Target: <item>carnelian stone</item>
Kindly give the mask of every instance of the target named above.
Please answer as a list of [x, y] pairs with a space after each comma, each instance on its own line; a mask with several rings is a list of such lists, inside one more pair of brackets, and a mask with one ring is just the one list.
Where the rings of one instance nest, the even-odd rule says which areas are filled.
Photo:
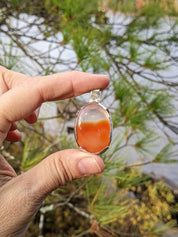
[[77, 142], [79, 146], [92, 153], [98, 153], [108, 147], [110, 143], [110, 124], [108, 120], [100, 120], [102, 121], [94, 122], [83, 122], [79, 125], [78, 123], [76, 129], [77, 135]]
[[78, 113], [75, 128], [75, 135], [78, 146], [89, 152], [98, 154], [103, 152], [103, 151], [109, 147], [111, 140], [111, 132], [112, 134], [111, 128], [112, 130], [111, 125], [110, 116], [107, 110], [101, 105], [97, 103], [90, 103], [82, 108]]

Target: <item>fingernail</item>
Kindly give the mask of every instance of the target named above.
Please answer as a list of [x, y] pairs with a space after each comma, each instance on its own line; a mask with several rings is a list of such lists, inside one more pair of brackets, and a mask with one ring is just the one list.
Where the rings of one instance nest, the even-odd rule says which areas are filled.
[[109, 76], [104, 74], [94, 74], [100, 77], [107, 78], [109, 79]]
[[35, 111], [36, 117], [38, 118], [40, 111], [40, 107], [38, 107]]
[[78, 164], [78, 168], [81, 174], [86, 176], [99, 173], [103, 171], [104, 169], [104, 163], [100, 157], [98, 156], [94, 156], [96, 157], [91, 157], [85, 158], [80, 160]]

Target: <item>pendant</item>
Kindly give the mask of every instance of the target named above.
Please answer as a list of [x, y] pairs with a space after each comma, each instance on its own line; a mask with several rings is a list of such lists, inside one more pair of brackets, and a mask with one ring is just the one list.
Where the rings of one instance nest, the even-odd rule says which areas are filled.
[[75, 125], [75, 138], [77, 143], [79, 147], [80, 148], [88, 152], [96, 154], [100, 154], [106, 151], [108, 148], [111, 142], [112, 136], [112, 124], [111, 117], [109, 112], [100, 102], [100, 90], [93, 90], [90, 94], [90, 98], [88, 103], [80, 109], [81, 110], [77, 113]]

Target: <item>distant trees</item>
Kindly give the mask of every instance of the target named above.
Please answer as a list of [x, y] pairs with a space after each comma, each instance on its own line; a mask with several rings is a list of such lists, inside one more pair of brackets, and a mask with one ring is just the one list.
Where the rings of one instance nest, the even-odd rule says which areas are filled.
[[[165, 5], [160, 1], [144, 1], [144, 4], [136, 9], [135, 1], [106, 1], [92, 0], [88, 1], [74, 0], [64, 0], [60, 1], [52, 0], [37, 1], [17, 0], [1, 0], [0, 5], [0, 64], [14, 70], [33, 75], [41, 75], [70, 70], [81, 70], [96, 73], [107, 73], [111, 79], [110, 88], [103, 95], [112, 112], [113, 122], [116, 133], [110, 150], [103, 154], [106, 166], [103, 176], [91, 178], [69, 184], [65, 188], [61, 188], [48, 197], [36, 218], [39, 222], [40, 216], [46, 217], [41, 233], [56, 233], [60, 236], [86, 236], [90, 234], [97, 236], [122, 236], [133, 232], [138, 236], [148, 235], [157, 236], [171, 226], [175, 225], [174, 217], [176, 212], [175, 199], [173, 193], [164, 184], [152, 182], [149, 177], [142, 175], [132, 168], [152, 162], [175, 162], [177, 156], [176, 151], [178, 128], [177, 116], [178, 74], [178, 22], [176, 8], [172, 7], [173, 1], [165, 1]], [[21, 122], [21, 125], [28, 135], [19, 145], [13, 146], [5, 143], [3, 152], [8, 160], [12, 152], [19, 158], [17, 162], [11, 160], [18, 171], [27, 169], [34, 165], [50, 152], [57, 150], [75, 146], [74, 140], [63, 132], [55, 139], [48, 134], [44, 134], [43, 122], [41, 121], [32, 127]], [[130, 160], [134, 155], [140, 159], [138, 164], [127, 164], [126, 160]], [[38, 231], [37, 227], [38, 223], [35, 219], [29, 231]], [[55, 204], [50, 213], [50, 203]], [[169, 206], [175, 206], [173, 211]], [[60, 123], [65, 121], [58, 118]], [[34, 141], [29, 144], [29, 139]], [[21, 152], [19, 156], [18, 148]]]

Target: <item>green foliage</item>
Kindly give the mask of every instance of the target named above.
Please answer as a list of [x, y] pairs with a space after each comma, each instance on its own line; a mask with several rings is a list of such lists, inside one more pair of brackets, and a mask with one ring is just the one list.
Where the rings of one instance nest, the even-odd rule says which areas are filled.
[[61, 133], [60, 136], [55, 139], [55, 143], [51, 141], [55, 138], [51, 138], [50, 136], [46, 135], [47, 137], [42, 137], [44, 136], [44, 132], [39, 132], [39, 129], [37, 125], [34, 133], [30, 134], [24, 138], [24, 145], [21, 164], [21, 169], [23, 170], [27, 170], [31, 168], [37, 164], [53, 152], [57, 150], [62, 150], [67, 149], [74, 148], [77, 146], [74, 142], [74, 138], [69, 136], [68, 137], [66, 133]]
[[[119, 195], [119, 193], [112, 191], [108, 190], [113, 188], [114, 188], [114, 184], [112, 184], [112, 180], [110, 180], [110, 189], [104, 182], [100, 184], [98, 184], [97, 189], [94, 194], [94, 198], [92, 195], [92, 200], [90, 204], [89, 205], [89, 210], [94, 217], [103, 225], [105, 225], [113, 222], [119, 218], [123, 218], [122, 217], [127, 211], [126, 205], [127, 201], [118, 201], [121, 199], [121, 195]], [[91, 193], [90, 189], [94, 186], [94, 182], [93, 184], [88, 184], [87, 187], [87, 193], [90, 197], [91, 196], [90, 191]], [[96, 184], [95, 183], [95, 186], [96, 188]], [[92, 192], [93, 194], [93, 189]], [[95, 182], [96, 183], [96, 179]]]
[[44, 149], [43, 151], [44, 147], [42, 146], [37, 141], [38, 138], [35, 138], [35, 136], [32, 136], [27, 139], [26, 139], [23, 151], [22, 161], [21, 166], [22, 170], [27, 170], [31, 168], [37, 164], [49, 154], [49, 147], [45, 147], [45, 151]]
[[114, 126], [129, 126], [133, 129], [141, 129], [139, 130], [145, 129], [146, 122], [152, 119], [151, 114], [148, 108], [144, 106], [142, 99], [139, 98], [134, 89], [127, 81], [127, 78], [120, 78], [119, 80], [114, 83], [114, 87], [116, 98], [119, 102], [119, 109], [117, 108], [113, 116], [113, 122]]
[[[113, 233], [118, 233], [122, 236], [124, 236], [128, 233], [134, 233], [135, 236], [160, 236], [171, 227], [176, 225], [175, 221], [171, 220], [171, 216], [174, 212], [170, 206], [175, 205], [175, 198], [171, 191], [162, 182], [152, 183], [149, 177], [143, 176], [133, 169], [125, 169], [125, 171], [120, 169], [117, 176], [110, 175], [110, 178], [103, 177], [102, 180], [97, 177], [93, 179], [86, 186], [86, 193], [88, 197], [89, 205], [89, 210], [91, 213], [101, 225], [98, 229], [99, 233], [102, 233], [103, 228], [105, 230], [109, 229], [113, 231]], [[162, 225], [164, 221], [167, 225]]]
[[13, 69], [18, 68], [17, 66], [19, 59], [20, 58], [16, 55], [15, 57], [14, 54], [16, 54], [16, 51], [14, 47], [13, 41], [11, 41], [9, 45], [5, 45], [2, 41], [1, 44], [3, 53], [2, 54], [0, 57], [0, 65], [1, 65], [11, 70], [15, 70]]
[[10, 0], [10, 4], [11, 3], [13, 7], [18, 7], [25, 3], [27, 1], [23, 0]]
[[145, 185], [146, 183], [150, 183], [150, 178], [148, 176], [139, 174], [137, 170], [135, 169], [128, 168], [123, 165], [122, 165], [120, 169], [116, 172], [118, 172], [116, 176], [115, 177], [117, 181], [117, 187], [118, 185], [119, 189], [123, 189], [135, 191], [138, 186]]
[[101, 72], [105, 71], [109, 68], [108, 63], [105, 59], [103, 50], [101, 50], [101, 45], [104, 45], [109, 39], [111, 34], [108, 27], [104, 27], [97, 25], [100, 27], [95, 27], [95, 22], [100, 23], [108, 20], [107, 19], [103, 12], [98, 10], [98, 0], [86, 1], [80, 1], [76, 2], [70, 0], [64, 1], [51, 1], [47, 0], [45, 5], [47, 10], [52, 14], [58, 18], [57, 27], [56, 25], [58, 31], [60, 29], [63, 35], [63, 44], [70, 43], [74, 49], [77, 57], [78, 61], [83, 71], [86, 71], [92, 68], [94, 72]]
[[37, 133], [35, 133], [25, 138], [24, 143], [23, 153], [22, 156], [21, 169], [23, 170], [27, 170], [31, 168], [37, 164], [48, 155], [50, 154], [50, 145], [48, 144], [47, 143], [41, 135]]
[[176, 151], [174, 151], [174, 144], [170, 143], [169, 143], [165, 145], [155, 157], [153, 160], [153, 162], [169, 163], [171, 163], [178, 162], [178, 160], [174, 159], [178, 157], [178, 152]]
[[[145, 1], [142, 8], [136, 9], [135, 1], [130, 0], [124, 1], [99, 1], [47, 0], [43, 1], [9, 0], [7, 9], [4, 0], [0, 4], [3, 13], [0, 17], [2, 33], [11, 38], [11, 42], [7, 48], [2, 42], [1, 46], [3, 50], [0, 63], [10, 69], [18, 69], [19, 58], [15, 48], [20, 48], [22, 53], [37, 66], [36, 74], [44, 74], [58, 71], [63, 60], [61, 55], [69, 45], [74, 51], [76, 58], [76, 62], [64, 60], [64, 65], [68, 65], [67, 70], [76, 69], [98, 73], [110, 74], [111, 86], [106, 95], [115, 97], [116, 106], [111, 108], [114, 128], [117, 130], [110, 147], [102, 156], [105, 163], [105, 172], [92, 178], [79, 180], [66, 185], [53, 192], [44, 202], [43, 207], [53, 204], [55, 208], [45, 214], [44, 235], [79, 236], [131, 236], [134, 232], [134, 236], [161, 236], [169, 227], [176, 226], [174, 217], [178, 212], [175, 198], [172, 191], [163, 183], [154, 181], [139, 172], [141, 166], [153, 162], [162, 162], [167, 163], [176, 162], [176, 156], [173, 139], [168, 136], [163, 130], [158, 134], [155, 122], [163, 125], [172, 131], [171, 124], [167, 118], [175, 114], [173, 103], [176, 98], [176, 87], [175, 78], [167, 78], [163, 72], [168, 69], [170, 65], [176, 65], [178, 59], [171, 53], [171, 48], [176, 48], [178, 43], [177, 32], [178, 19], [169, 19], [168, 16], [177, 16], [171, 1]], [[57, 137], [53, 137], [46, 133], [43, 126], [43, 121], [27, 128], [24, 124], [19, 127], [27, 135], [23, 137], [23, 141], [15, 146], [5, 144], [5, 149], [9, 150], [18, 160], [13, 160], [16, 171], [24, 171], [34, 166], [51, 153], [62, 149], [77, 148], [73, 138], [64, 132], [59, 133]], [[57, 42], [56, 48], [60, 51], [56, 58], [51, 55], [51, 45], [46, 54], [33, 49], [33, 44], [39, 42], [36, 32], [31, 36], [27, 33], [28, 43], [24, 45], [24, 32], [30, 32], [33, 23], [40, 31], [40, 39], [48, 43]], [[12, 28], [10, 17], [21, 18], [21, 13], [31, 15], [34, 20], [26, 26], [24, 24], [22, 31]], [[28, 236], [32, 236], [32, 232], [38, 235], [38, 226], [41, 212], [39, 212], [36, 219], [32, 222]], [[112, 18], [109, 13], [101, 11], [103, 5], [117, 12]], [[140, 161], [136, 163], [126, 164], [136, 153]], [[166, 144], [159, 143], [160, 135], [166, 139]], [[159, 145], [161, 151], [155, 152], [154, 147]], [[62, 40], [57, 39], [59, 31], [62, 36]], [[166, 22], [168, 29], [164, 28]], [[125, 14], [117, 13], [118, 10]], [[60, 124], [62, 120], [57, 120]]]
[[150, 0], [142, 1], [142, 4], [138, 5], [138, 8], [137, 5], [137, 1], [135, 0], [124, 0], [126, 1], [118, 0], [110, 0], [112, 1], [107, 1], [108, 3], [109, 8], [110, 8], [115, 11], [119, 10], [120, 11], [125, 13], [126, 14], [131, 13], [135, 13], [149, 17], [148, 18], [149, 21], [150, 19], [155, 17], [156, 18], [151, 21], [154, 21], [160, 17], [161, 17], [168, 14], [172, 15], [176, 15], [176, 10], [174, 6], [174, 1], [168, 0], [156, 0], [154, 1]]
[[135, 12], [136, 8], [135, 10], [135, 1], [131, 0], [123, 1], [114, 0], [110, 1], [106, 1], [108, 2], [108, 7], [113, 10], [117, 11], [118, 10], [127, 14], [128, 13], [130, 13]]
[[[92, 14], [96, 12], [98, 7], [98, 1], [94, 0], [90, 1], [90, 4], [88, 1], [84, 1], [76, 0], [75, 2], [71, 0], [64, 0], [60, 1], [54, 0], [46, 0], [46, 7], [51, 13], [62, 15], [64, 23], [67, 22], [72, 24], [79, 23], [87, 23], [88, 20], [90, 20], [90, 14]], [[82, 27], [86, 27], [86, 24], [85, 26]]]
[[138, 136], [139, 134], [138, 139], [134, 139], [136, 140], [134, 146], [135, 149], [142, 154], [146, 155], [146, 153], [148, 153], [152, 152], [152, 149], [149, 148], [152, 148], [154, 146], [154, 142], [156, 142], [157, 141], [159, 137], [154, 131], [150, 129], [150, 131], [146, 132], [143, 133], [141, 137], [141, 135], [139, 132]]
[[[136, 237], [137, 236], [144, 236], [142, 235], [149, 236], [163, 236], [163, 235], [170, 227], [175, 225], [175, 222], [173, 222], [169, 221], [171, 218], [170, 212], [167, 210], [168, 206], [165, 202], [162, 206], [160, 198], [159, 200], [158, 198], [156, 202], [153, 202], [149, 197], [147, 202], [143, 201], [138, 202], [138, 200], [130, 202], [131, 206], [131, 207], [124, 220], [121, 220], [120, 225], [122, 225], [121, 230], [126, 230], [127, 232], [129, 228], [133, 229], [134, 233], [137, 233]], [[160, 221], [161, 218], [166, 219], [168, 220], [167, 225], [162, 225]], [[155, 209], [152, 209], [150, 204], [149, 206], [149, 201], [151, 201], [151, 204], [154, 205]], [[125, 224], [127, 221], [127, 225]], [[162, 216], [165, 215], [164, 217]]]
[[61, 133], [60, 136], [60, 137], [61, 138], [57, 139], [59, 151], [60, 150], [68, 149], [77, 148], [77, 146], [74, 140], [74, 137], [73, 136], [69, 136], [68, 134], [64, 132], [65, 133]]
[[[164, 184], [160, 182], [153, 184], [147, 178], [147, 181], [141, 184], [137, 183], [137, 185], [129, 185], [131, 190], [135, 193], [138, 198], [130, 200], [130, 207], [125, 217], [121, 222], [124, 226], [122, 228], [128, 228], [128, 222], [130, 225], [134, 229], [138, 236], [146, 235], [147, 236], [160, 236], [171, 226], [177, 224], [171, 220], [171, 211], [168, 205], [172, 205], [175, 201], [174, 195], [172, 193]], [[162, 220], [168, 224], [165, 226], [161, 224]], [[137, 175], [134, 171], [134, 177], [138, 176], [138, 172]], [[132, 177], [133, 172], [129, 175]]]
[[149, 26], [155, 27], [159, 27], [159, 22], [162, 17], [167, 14], [167, 13], [163, 7], [160, 3], [161, 1], [159, 0], [155, 0], [157, 1], [150, 1], [150, 3], [145, 5], [142, 9], [140, 13], [140, 16], [144, 16], [145, 20], [144, 22], [146, 23], [145, 27], [151, 27]]
[[155, 113], [161, 115], [159, 116], [164, 116], [169, 115], [174, 112], [174, 107], [171, 100], [171, 97], [169, 97], [167, 92], [165, 91], [163, 92], [159, 92], [154, 96], [153, 97], [150, 102], [149, 105], [150, 103], [150, 109]]

